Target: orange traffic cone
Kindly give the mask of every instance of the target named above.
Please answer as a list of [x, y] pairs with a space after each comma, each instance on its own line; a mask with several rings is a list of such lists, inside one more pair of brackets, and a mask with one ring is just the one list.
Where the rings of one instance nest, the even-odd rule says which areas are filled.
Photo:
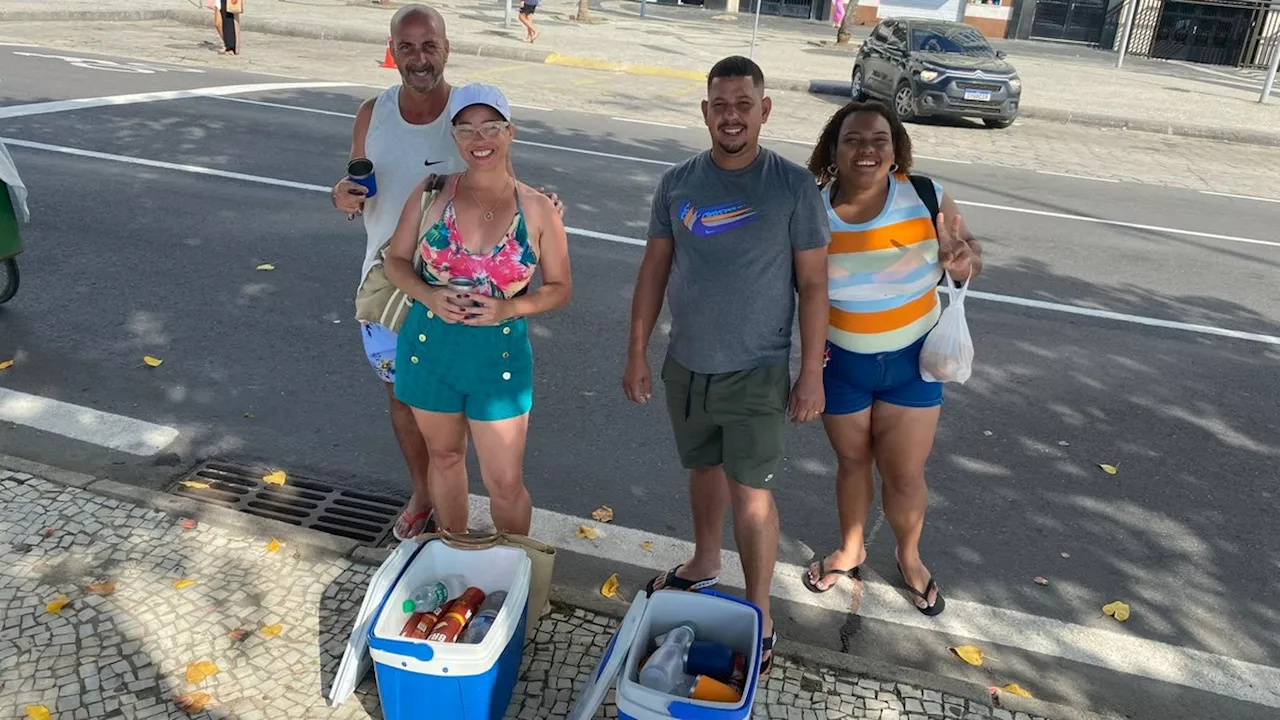
[[391, 38], [389, 35], [388, 40], [388, 46], [385, 52], [384, 58], [380, 65], [383, 68], [391, 68], [393, 69], [397, 67], [391, 52], [390, 47]]

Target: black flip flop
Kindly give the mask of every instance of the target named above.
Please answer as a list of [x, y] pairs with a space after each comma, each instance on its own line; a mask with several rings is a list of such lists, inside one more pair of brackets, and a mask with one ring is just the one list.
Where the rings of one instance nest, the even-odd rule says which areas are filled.
[[941, 614], [945, 608], [945, 600], [932, 577], [931, 576], [923, 592], [917, 590], [911, 586], [899, 563], [898, 568], [904, 585], [909, 592], [928, 603], [928, 596], [932, 590], [937, 594], [934, 603], [930, 606], [923, 608], [913, 602], [913, 606], [924, 615], [931, 617]]
[[[822, 581], [826, 576], [834, 574], [853, 580], [861, 581], [859, 565], [847, 570], [835, 569], [826, 569], [824, 557], [817, 561], [819, 566], [818, 582]], [[810, 579], [810, 573], [807, 567], [802, 575], [802, 581], [808, 591], [818, 594], [824, 593], [834, 588], [838, 580], [825, 588], [818, 587], [816, 583]]]
[[776, 630], [771, 636], [763, 640], [761, 646], [761, 655], [763, 656], [765, 652], [769, 652], [769, 657], [761, 660], [758, 676], [766, 676], [770, 671], [773, 663], [774, 655], [773, 648], [777, 638]]
[[714, 577], [697, 580], [690, 580], [681, 578], [676, 574], [683, 565], [679, 565], [651, 579], [645, 586], [646, 596], [650, 596], [657, 590], [667, 589], [696, 592], [718, 584], [718, 577]]

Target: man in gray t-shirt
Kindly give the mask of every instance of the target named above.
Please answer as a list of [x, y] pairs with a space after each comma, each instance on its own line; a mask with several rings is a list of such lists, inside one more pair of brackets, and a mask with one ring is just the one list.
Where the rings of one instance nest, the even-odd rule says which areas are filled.
[[[646, 350], [666, 293], [672, 319], [670, 343], [662, 371], [667, 405], [682, 465], [689, 470], [695, 539], [694, 557], [651, 581], [646, 589], [702, 589], [718, 582], [723, 521], [730, 504], [734, 510], [735, 537], [743, 564], [747, 598], [764, 612], [762, 674], [770, 668], [774, 635], [768, 595], [778, 546], [778, 516], [771, 492], [782, 453], [785, 421], [808, 422], [823, 411], [822, 367], [828, 316], [826, 246], [830, 238], [826, 210], [811, 173], [758, 145], [759, 132], [771, 109], [760, 68], [748, 58], [729, 57], [711, 68], [703, 111], [713, 148], [670, 169], [663, 176], [654, 195], [648, 242], [635, 287], [624, 392], [641, 405], [650, 398], [651, 376]], [[797, 290], [800, 298], [801, 373], [792, 386], [789, 359]]]

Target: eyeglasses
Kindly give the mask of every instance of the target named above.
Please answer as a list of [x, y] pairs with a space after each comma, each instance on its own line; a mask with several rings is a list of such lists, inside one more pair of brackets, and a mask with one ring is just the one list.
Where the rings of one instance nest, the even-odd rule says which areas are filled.
[[482, 123], [474, 126], [467, 123], [457, 125], [453, 127], [452, 132], [456, 139], [466, 141], [479, 137], [487, 139], [495, 137], [510, 126], [510, 122], [494, 120]]

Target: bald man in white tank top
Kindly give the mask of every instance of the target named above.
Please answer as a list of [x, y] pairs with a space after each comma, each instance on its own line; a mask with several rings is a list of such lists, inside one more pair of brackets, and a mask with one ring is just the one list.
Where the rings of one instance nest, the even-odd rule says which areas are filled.
[[[414, 188], [427, 176], [459, 173], [467, 169], [453, 140], [447, 110], [452, 89], [443, 76], [450, 51], [444, 18], [437, 10], [419, 4], [401, 8], [392, 18], [390, 48], [402, 81], [361, 104], [354, 122], [349, 159], [365, 158], [373, 162], [377, 191], [374, 197], [366, 200], [366, 188], [344, 177], [331, 190], [334, 207], [345, 214], [363, 216], [367, 239], [360, 279], [361, 285], [376, 262], [378, 251], [389, 239]], [[412, 497], [398, 519], [393, 534], [404, 540], [429, 530], [432, 511], [428, 482], [429, 453], [409, 407], [396, 399], [394, 390], [397, 335], [381, 324], [361, 322], [361, 336], [369, 362], [387, 388], [393, 428], [410, 471], [413, 485]], [[563, 206], [555, 195], [551, 196], [563, 215]]]

